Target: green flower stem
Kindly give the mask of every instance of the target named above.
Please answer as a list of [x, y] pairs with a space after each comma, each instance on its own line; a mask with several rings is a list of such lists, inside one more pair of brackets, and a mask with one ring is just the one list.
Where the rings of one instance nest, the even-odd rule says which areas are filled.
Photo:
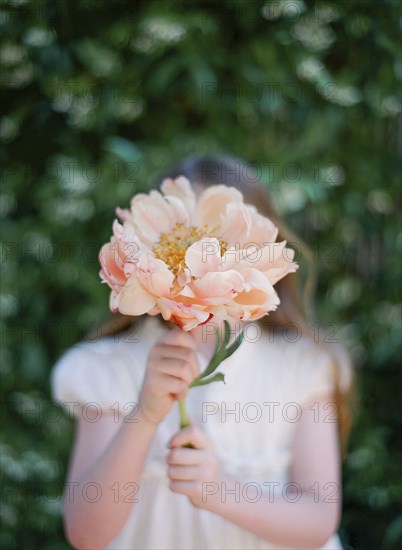
[[[216, 345], [215, 352], [206, 369], [190, 384], [190, 388], [201, 386], [217, 381], [224, 381], [224, 373], [215, 373], [218, 366], [235, 352], [240, 345], [243, 339], [243, 332], [238, 336], [232, 344], [228, 346], [231, 332], [229, 323], [225, 320], [224, 323], [224, 335], [222, 339], [219, 330], [216, 331]], [[182, 429], [190, 426], [190, 422], [186, 410], [185, 400], [179, 400], [180, 420], [180, 428]], [[191, 443], [183, 446], [186, 447], [192, 447]]]
[[180, 428], [182, 429], [189, 426], [191, 424], [187, 415], [186, 408], [185, 400], [183, 399], [184, 400], [179, 400], [180, 418]]
[[[183, 399], [184, 400], [179, 400], [180, 420], [180, 428], [182, 429], [189, 426], [190, 424], [189, 418], [188, 418], [186, 410], [185, 400]], [[183, 445], [184, 448], [194, 448], [192, 444], [188, 443]]]

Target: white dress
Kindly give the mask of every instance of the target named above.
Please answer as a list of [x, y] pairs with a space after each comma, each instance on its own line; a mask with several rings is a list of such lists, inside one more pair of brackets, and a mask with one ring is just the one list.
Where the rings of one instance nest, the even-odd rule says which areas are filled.
[[[270, 486], [274, 498], [282, 498], [288, 481], [292, 442], [303, 402], [332, 389], [329, 356], [303, 338], [293, 342], [264, 333], [260, 336], [253, 327], [238, 350], [218, 368], [225, 373], [225, 385], [220, 382], [191, 389], [186, 401], [188, 413], [195, 422], [201, 426], [215, 443], [217, 454], [227, 473], [234, 475], [240, 482], [238, 489], [240, 497], [250, 501], [268, 497], [264, 491]], [[166, 445], [172, 435], [178, 431], [179, 421], [178, 407], [174, 407], [159, 425], [148, 456], [137, 496], [138, 502], [123, 528], [107, 549], [170, 549], [231, 549], [272, 549], [285, 548], [273, 545], [218, 515], [193, 507], [187, 497], [170, 491], [165, 458], [168, 451]], [[52, 398], [78, 415], [84, 412], [78, 405], [87, 406], [85, 413], [93, 418], [96, 412], [95, 403], [99, 414], [115, 411], [125, 416], [129, 414], [133, 403], [137, 403], [143, 378], [148, 351], [155, 341], [167, 330], [155, 317], [148, 317], [135, 334], [130, 330], [116, 336], [78, 344], [66, 352], [56, 364], [51, 375]], [[322, 548], [326, 550], [343, 550], [338, 535], [333, 535]], [[229, 492], [233, 487], [227, 487], [226, 499], [239, 497]], [[207, 360], [199, 354], [202, 368]]]

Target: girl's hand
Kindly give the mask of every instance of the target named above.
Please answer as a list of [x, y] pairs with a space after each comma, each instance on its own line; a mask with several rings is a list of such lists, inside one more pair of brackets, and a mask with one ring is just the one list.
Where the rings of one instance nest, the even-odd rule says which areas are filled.
[[150, 350], [148, 357], [145, 376], [139, 399], [140, 412], [149, 420], [158, 424], [169, 412], [174, 402], [186, 397], [189, 384], [198, 376], [200, 368], [195, 352], [197, 344], [193, 336], [187, 332], [175, 328], [157, 342]]
[[[170, 451], [167, 456], [168, 468], [168, 475], [170, 479], [170, 489], [174, 492], [188, 496], [192, 504], [196, 507], [201, 507], [206, 505], [203, 501], [203, 491], [205, 487], [204, 483], [219, 483], [220, 478], [219, 471], [219, 462], [215, 453], [213, 444], [203, 431], [197, 427], [192, 425], [181, 430], [173, 436], [170, 442]], [[194, 448], [186, 448], [182, 446], [187, 443], [191, 443]]]

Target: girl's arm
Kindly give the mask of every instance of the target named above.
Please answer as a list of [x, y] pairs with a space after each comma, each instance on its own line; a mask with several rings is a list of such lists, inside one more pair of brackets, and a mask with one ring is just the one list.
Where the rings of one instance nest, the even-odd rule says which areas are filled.
[[[295, 483], [296, 492], [292, 493], [290, 484], [284, 498], [281, 492], [272, 499], [267, 486], [261, 486], [262, 496], [255, 502], [249, 502], [256, 492], [250, 489], [250, 498], [242, 497], [242, 488], [245, 483], [220, 473], [212, 445], [201, 430], [193, 427], [181, 431], [170, 441], [173, 448], [168, 457], [171, 488], [174, 492], [186, 494], [195, 506], [214, 512], [275, 545], [302, 548], [320, 548], [335, 532], [339, 523], [341, 505], [340, 464], [337, 430], [337, 423], [324, 421], [330, 415], [322, 409], [326, 403], [334, 401], [330, 396], [323, 396], [305, 404], [302, 410], [302, 416], [298, 424], [295, 437], [290, 481]], [[179, 449], [174, 447], [181, 445], [188, 440], [198, 449]], [[239, 483], [237, 494], [233, 492], [236, 488], [235, 482]], [[308, 408], [314, 404], [313, 410]], [[276, 481], [271, 479], [266, 482]]]
[[66, 535], [71, 545], [81, 550], [103, 548], [110, 542], [119, 531], [127, 518], [133, 505], [133, 499], [138, 499], [139, 482], [145, 459], [157, 425], [149, 421], [140, 413], [134, 416], [138, 423], [115, 422], [115, 415], [106, 413], [94, 424], [80, 417], [78, 421], [76, 438], [64, 494], [64, 510]]
[[159, 422], [166, 416], [177, 399], [183, 399], [187, 393], [189, 384], [199, 373], [197, 358], [194, 352], [196, 344], [192, 336], [178, 329], [173, 329], [156, 344], [149, 353], [145, 376], [139, 399], [139, 413], [125, 416], [116, 422], [113, 414], [103, 414], [98, 422], [91, 423], [83, 418], [78, 419], [78, 429], [64, 495], [64, 518], [66, 534], [71, 545], [79, 550], [104, 548], [119, 532], [124, 525], [136, 501], [141, 502], [141, 492], [140, 479], [149, 448]]

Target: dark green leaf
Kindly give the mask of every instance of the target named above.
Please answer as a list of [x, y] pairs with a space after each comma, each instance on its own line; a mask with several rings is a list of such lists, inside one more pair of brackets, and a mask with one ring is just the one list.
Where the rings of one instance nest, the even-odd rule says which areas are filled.
[[195, 387], [206, 385], [213, 382], [218, 381], [223, 381], [224, 383], [224, 374], [222, 373], [217, 373], [212, 376], [211, 377], [202, 379], [198, 378], [195, 380], [190, 384], [190, 388]]

